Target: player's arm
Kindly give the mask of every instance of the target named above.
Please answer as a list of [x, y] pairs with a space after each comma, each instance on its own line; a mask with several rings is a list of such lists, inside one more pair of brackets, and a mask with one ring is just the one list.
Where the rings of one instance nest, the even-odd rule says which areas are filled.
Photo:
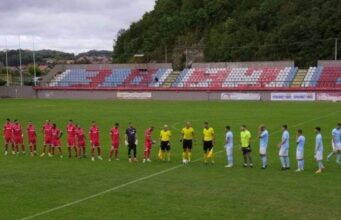
[[135, 143], [137, 146], [138, 142], [138, 136], [136, 132], [135, 134]]
[[92, 134], [90, 129], [89, 134], [89, 139], [91, 145], [92, 143]]
[[332, 132], [332, 140], [334, 144], [335, 147], [336, 145], [336, 133], [334, 132]]

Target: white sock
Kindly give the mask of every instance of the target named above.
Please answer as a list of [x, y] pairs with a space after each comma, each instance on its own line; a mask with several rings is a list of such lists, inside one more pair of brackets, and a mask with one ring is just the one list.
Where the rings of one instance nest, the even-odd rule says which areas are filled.
[[334, 152], [331, 152], [327, 157], [327, 159], [330, 159], [334, 154]]
[[280, 159], [282, 167], [282, 168], [286, 168], [285, 158], [281, 156]]

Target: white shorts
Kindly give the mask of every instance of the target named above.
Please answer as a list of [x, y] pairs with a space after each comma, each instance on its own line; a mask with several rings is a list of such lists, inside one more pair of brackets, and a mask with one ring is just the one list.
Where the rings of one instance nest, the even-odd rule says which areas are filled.
[[227, 156], [232, 156], [233, 154], [233, 147], [229, 147], [225, 146]]
[[265, 147], [260, 147], [259, 151], [260, 155], [266, 155], [267, 152], [267, 148]]
[[302, 151], [298, 151], [297, 149], [296, 154], [296, 159], [299, 160], [303, 160], [304, 158], [304, 152]]
[[323, 159], [323, 152], [319, 151], [315, 153], [315, 156], [314, 156], [317, 161], [322, 161]]
[[279, 156], [283, 157], [284, 156], [289, 156], [289, 150], [287, 148], [283, 147], [281, 147], [279, 152]]
[[335, 146], [334, 142], [332, 140], [332, 144], [333, 150], [334, 152], [341, 151], [341, 143], [340, 143]]

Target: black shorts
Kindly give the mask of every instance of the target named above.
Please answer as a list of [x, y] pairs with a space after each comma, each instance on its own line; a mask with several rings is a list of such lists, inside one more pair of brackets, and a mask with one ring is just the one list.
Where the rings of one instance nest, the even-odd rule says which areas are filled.
[[213, 147], [213, 141], [204, 141], [203, 144], [203, 148], [204, 152], [206, 152], [210, 151]]
[[192, 140], [183, 140], [183, 149], [192, 149]]
[[136, 147], [137, 147], [135, 143], [129, 143], [128, 145], [128, 149], [136, 149]]
[[244, 155], [248, 153], [251, 153], [251, 146], [250, 145], [247, 147], [242, 147], [243, 156]]
[[160, 147], [162, 151], [170, 151], [170, 145], [169, 141], [161, 141]]

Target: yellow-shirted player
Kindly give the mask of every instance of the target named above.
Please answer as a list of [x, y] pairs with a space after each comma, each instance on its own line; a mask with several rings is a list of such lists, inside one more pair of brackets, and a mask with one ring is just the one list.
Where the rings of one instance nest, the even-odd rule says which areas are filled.
[[171, 131], [169, 129], [168, 125], [164, 125], [163, 129], [160, 132], [160, 149], [161, 151], [159, 156], [162, 161], [164, 162], [166, 155], [169, 162], [171, 160], [170, 147], [171, 149], [170, 145]]
[[209, 157], [211, 160], [212, 165], [214, 163], [214, 159], [213, 148], [215, 140], [214, 130], [213, 128], [209, 126], [208, 122], [206, 122], [204, 123], [203, 136], [203, 141], [204, 159], [204, 163], [207, 165]]
[[194, 130], [190, 122], [186, 122], [186, 123], [185, 127], [181, 130], [181, 134], [180, 143], [181, 141], [183, 145], [182, 162], [185, 163], [190, 162], [191, 160], [191, 153], [193, 145], [194, 137]]

